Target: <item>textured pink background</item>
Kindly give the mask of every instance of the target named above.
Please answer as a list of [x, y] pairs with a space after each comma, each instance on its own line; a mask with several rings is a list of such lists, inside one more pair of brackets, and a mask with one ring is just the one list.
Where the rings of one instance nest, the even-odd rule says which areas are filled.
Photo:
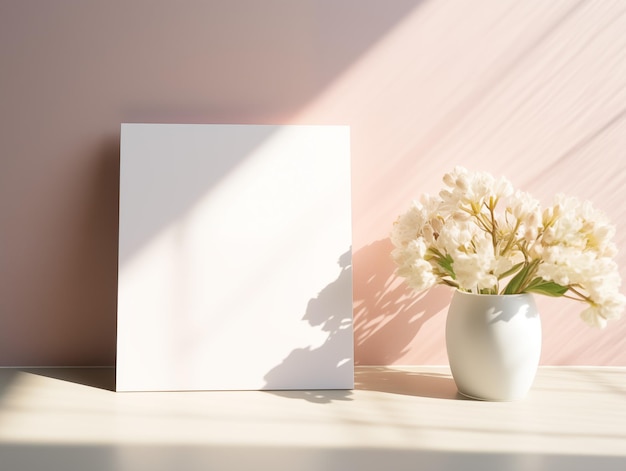
[[[114, 363], [115, 335], [119, 126], [121, 122], [262, 123], [348, 124], [352, 127], [355, 329], [356, 361], [360, 364], [446, 364], [443, 328], [450, 291], [441, 287], [419, 295], [408, 293], [392, 274], [387, 236], [394, 218], [420, 193], [439, 191], [441, 175], [457, 164], [510, 177], [514, 184], [548, 203], [556, 191], [589, 199], [616, 223], [622, 277], [626, 277], [626, 55], [626, 17], [619, 2], [517, 1], [440, 2], [351, 0], [187, 1], [114, 0], [105, 2], [26, 0], [0, 2], [0, 365], [109, 365]], [[543, 364], [626, 365], [626, 319], [602, 331], [591, 330], [578, 319], [580, 304], [540, 298], [544, 329]]]

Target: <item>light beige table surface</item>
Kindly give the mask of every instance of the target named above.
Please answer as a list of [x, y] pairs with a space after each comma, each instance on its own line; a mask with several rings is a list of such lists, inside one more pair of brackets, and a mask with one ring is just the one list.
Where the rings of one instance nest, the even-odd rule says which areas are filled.
[[279, 391], [114, 393], [114, 369], [0, 369], [0, 471], [39, 470], [226, 470], [230, 469], [291, 470], [442, 470], [446, 469], [507, 470], [626, 470], [626, 368], [542, 367], [529, 396], [523, 401], [509, 403], [479, 402], [460, 397], [446, 367], [356, 367], [354, 391]]

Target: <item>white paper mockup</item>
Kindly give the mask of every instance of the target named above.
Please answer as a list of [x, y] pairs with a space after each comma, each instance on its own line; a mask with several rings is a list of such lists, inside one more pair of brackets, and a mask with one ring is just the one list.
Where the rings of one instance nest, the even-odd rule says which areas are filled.
[[116, 389], [122, 391], [323, 389], [352, 389], [354, 372], [353, 351], [349, 127], [341, 126], [195, 125], [173, 124], [122, 124], [121, 128]]

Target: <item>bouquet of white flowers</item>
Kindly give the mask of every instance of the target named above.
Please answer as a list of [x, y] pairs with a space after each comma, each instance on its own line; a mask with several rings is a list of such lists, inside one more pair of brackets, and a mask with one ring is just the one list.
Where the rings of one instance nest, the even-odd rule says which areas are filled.
[[446, 187], [436, 196], [425, 195], [395, 222], [390, 237], [394, 247], [392, 256], [397, 266], [396, 272], [413, 290], [424, 290], [437, 283], [449, 285], [463, 291], [479, 294], [505, 294], [534, 293], [551, 296], [561, 296], [584, 302], [588, 305], [580, 315], [590, 325], [604, 327], [608, 320], [619, 318], [626, 303], [626, 298], [619, 292], [621, 280], [614, 257], [618, 251], [612, 241], [615, 231], [604, 214], [593, 208], [590, 202], [557, 194], [553, 206], [542, 209], [539, 203], [527, 193], [516, 190], [507, 179], [494, 177], [486, 172], [472, 172], [458, 166], [442, 178]]

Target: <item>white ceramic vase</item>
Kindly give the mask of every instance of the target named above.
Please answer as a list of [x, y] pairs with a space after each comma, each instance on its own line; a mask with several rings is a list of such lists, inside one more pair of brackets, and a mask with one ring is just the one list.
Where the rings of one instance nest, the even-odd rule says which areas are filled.
[[463, 395], [475, 399], [495, 401], [512, 401], [524, 398], [532, 386], [537, 370], [540, 356], [542, 335], [540, 317], [532, 294], [500, 295], [479, 295], [456, 290], [449, 308], [446, 326], [446, 343], [451, 371], [459, 392]]

